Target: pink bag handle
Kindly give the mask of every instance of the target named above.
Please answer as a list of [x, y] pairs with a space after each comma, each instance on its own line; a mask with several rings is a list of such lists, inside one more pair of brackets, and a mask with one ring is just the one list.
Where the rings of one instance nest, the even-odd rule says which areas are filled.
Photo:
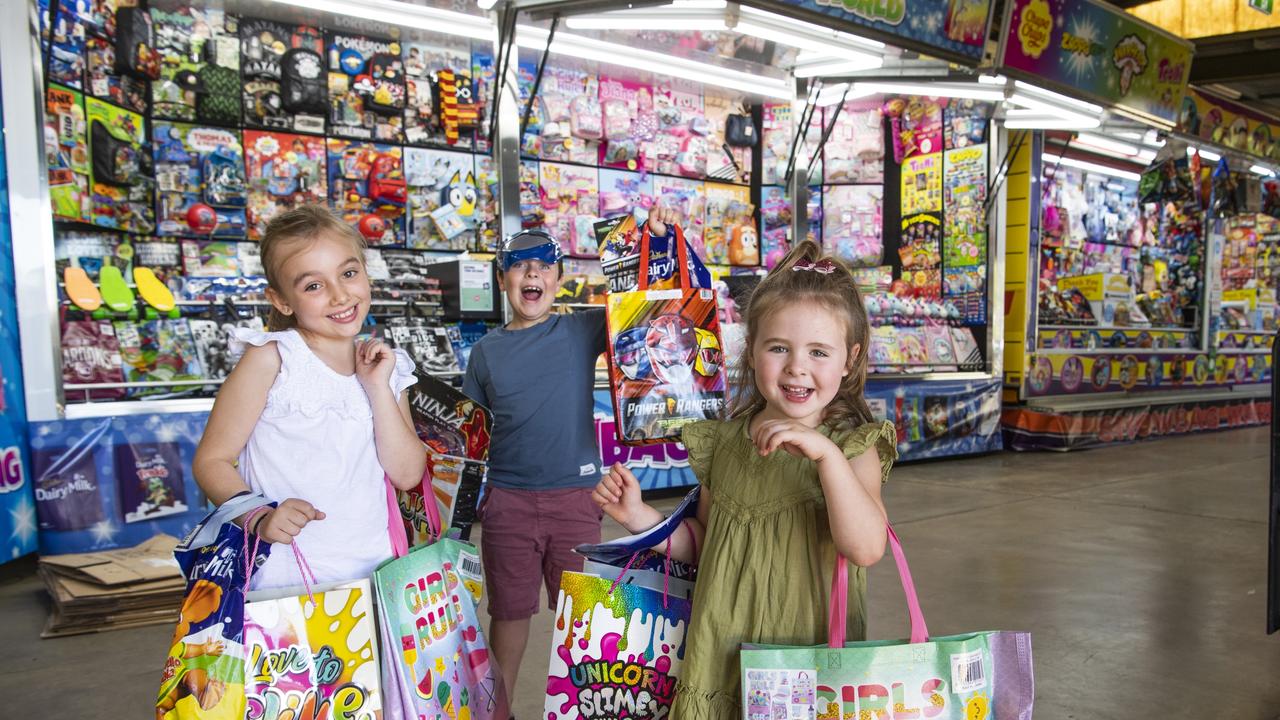
[[[244, 520], [243, 545], [245, 560], [245, 580], [243, 590], [247, 593], [254, 568], [254, 564], [262, 538], [256, 531], [251, 533], [247, 528], [253, 527], [253, 519], [263, 513], [270, 512], [270, 507], [262, 506], [250, 512]], [[313, 606], [317, 605], [312, 588], [312, 584], [317, 584], [314, 574], [302, 553], [295, 538], [295, 542], [289, 543], [308, 597]], [[249, 538], [250, 533], [254, 535], [254, 542], [250, 553]]]
[[[388, 530], [394, 557], [399, 558], [408, 554], [409, 546], [407, 534], [397, 498], [397, 493], [389, 478], [384, 477], [388, 512]], [[431, 485], [432, 475], [430, 457], [422, 477], [421, 488], [428, 525], [433, 539], [438, 539], [441, 533], [442, 522]]]
[[[891, 526], [886, 524], [888, 539], [906, 599], [910, 618], [910, 643], [925, 643], [930, 635], [919, 602], [916, 589], [899, 539]], [[848, 578], [847, 560], [843, 556], [837, 555], [833, 576], [830, 600], [829, 631], [829, 647], [839, 648], [844, 646], [846, 635]]]

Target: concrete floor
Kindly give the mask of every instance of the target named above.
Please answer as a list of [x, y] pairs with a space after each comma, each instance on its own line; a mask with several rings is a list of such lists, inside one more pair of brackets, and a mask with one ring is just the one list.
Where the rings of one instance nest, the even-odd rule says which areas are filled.
[[[895, 470], [886, 492], [887, 505], [907, 551], [931, 631], [938, 634], [1000, 628], [1032, 630], [1037, 674], [1036, 716], [1049, 719], [1220, 718], [1280, 720], [1280, 635], [1265, 636], [1268, 432], [1251, 429], [1068, 454], [1009, 454], [905, 466]], [[30, 562], [0, 569], [0, 642], [7, 660], [0, 669], [0, 691], [8, 717], [93, 718], [148, 718], [171, 628], [164, 626], [56, 640], [39, 640], [46, 602]], [[519, 681], [515, 710], [521, 720], [541, 718], [552, 613], [538, 615]], [[870, 584], [871, 638], [893, 638], [907, 635], [905, 607], [891, 560], [872, 568]]]

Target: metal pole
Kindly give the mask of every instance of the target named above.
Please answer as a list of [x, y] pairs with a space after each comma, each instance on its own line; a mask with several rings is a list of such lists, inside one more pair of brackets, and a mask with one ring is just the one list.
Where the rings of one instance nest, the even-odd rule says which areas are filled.
[[524, 106], [520, 126], [520, 136], [522, 140], [528, 124], [533, 105], [536, 100], [547, 63], [549, 59], [550, 51], [561, 18], [557, 14], [552, 21], [546, 43], [538, 65], [534, 81], [528, 101]]
[[[803, 157], [803, 142], [797, 141], [793, 146], [791, 161], [795, 162], [787, 179], [792, 205], [792, 246], [804, 240], [808, 233], [807, 205], [809, 197], [807, 180], [809, 175], [807, 159]], [[804, 79], [796, 79], [796, 93], [792, 103], [792, 116], [799, 124], [806, 109], [813, 101], [805, 102], [807, 86]], [[807, 133], [807, 125], [798, 128], [798, 137], [803, 138]]]

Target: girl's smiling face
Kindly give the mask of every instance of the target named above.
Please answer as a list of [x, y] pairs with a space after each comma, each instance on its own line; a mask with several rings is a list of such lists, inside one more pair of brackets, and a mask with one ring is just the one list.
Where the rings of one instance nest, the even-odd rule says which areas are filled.
[[789, 418], [810, 427], [817, 427], [822, 421], [826, 407], [836, 395], [849, 371], [850, 361], [862, 350], [858, 345], [848, 348], [848, 323], [825, 305], [812, 302], [802, 302], [782, 308], [761, 320], [751, 351], [751, 360], [757, 388], [768, 404], [764, 412], [768, 419]]
[[297, 328], [320, 336], [338, 338], [354, 338], [359, 334], [370, 307], [371, 289], [360, 251], [344, 238], [326, 233], [308, 241], [300, 241], [300, 247], [284, 260], [280, 267], [281, 291], [268, 290], [269, 297], [279, 311], [296, 316]]

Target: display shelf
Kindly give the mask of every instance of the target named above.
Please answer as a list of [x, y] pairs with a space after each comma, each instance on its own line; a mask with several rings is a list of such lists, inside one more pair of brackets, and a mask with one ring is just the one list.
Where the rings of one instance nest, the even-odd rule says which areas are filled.
[[1080, 348], [1041, 348], [1034, 350], [1033, 355], [1055, 356], [1053, 355], [1074, 356], [1112, 355], [1120, 356], [1129, 355], [1185, 355], [1200, 354], [1199, 349], [1194, 347], [1132, 348], [1100, 348], [1096, 349]]
[[1198, 328], [1192, 328], [1173, 326], [1113, 326], [1091, 325], [1039, 325], [1038, 330], [1043, 331], [1082, 330], [1093, 330], [1110, 332], [1121, 331], [1139, 331], [1173, 333], [1191, 333], [1198, 332]]
[[1162, 405], [1189, 402], [1202, 402], [1269, 397], [1271, 392], [1270, 383], [1265, 383], [1207, 390], [1186, 390], [1170, 391], [1150, 390], [1110, 393], [1083, 396], [1075, 395], [1040, 396], [1027, 401], [1028, 409], [1057, 412], [1075, 412], [1123, 408], [1138, 405]]
[[[520, 162], [552, 163], [558, 165], [564, 165], [586, 169], [603, 170], [616, 170], [638, 174], [643, 173], [639, 170], [629, 170], [567, 160], [555, 159], [547, 159], [521, 154]], [[699, 177], [671, 174], [654, 171], [643, 171], [646, 176], [668, 178], [684, 180], [750, 187], [750, 183], [717, 179], [708, 177]]]

